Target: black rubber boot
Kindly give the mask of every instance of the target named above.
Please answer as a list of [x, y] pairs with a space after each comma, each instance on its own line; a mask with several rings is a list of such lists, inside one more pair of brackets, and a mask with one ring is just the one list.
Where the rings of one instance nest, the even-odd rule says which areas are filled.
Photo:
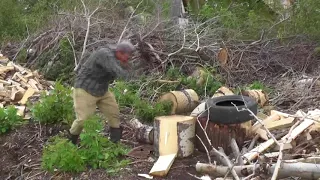
[[68, 139], [75, 145], [77, 145], [78, 140], [79, 136], [80, 135], [73, 135], [69, 132], [71, 131], [68, 131], [68, 137], [69, 135]]
[[114, 143], [118, 143], [122, 137], [123, 126], [122, 128], [120, 125], [120, 128], [114, 128], [110, 127], [109, 129], [110, 135], [110, 141]]

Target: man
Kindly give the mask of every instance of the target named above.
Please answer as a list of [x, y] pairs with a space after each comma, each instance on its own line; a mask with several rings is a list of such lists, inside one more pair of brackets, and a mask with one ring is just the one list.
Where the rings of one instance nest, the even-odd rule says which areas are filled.
[[70, 139], [73, 144], [77, 144], [78, 139], [83, 127], [84, 121], [94, 114], [97, 106], [103, 114], [107, 117], [110, 131], [110, 140], [115, 143], [121, 139], [122, 133], [122, 129], [120, 126], [119, 111], [119, 107], [112, 92], [109, 91], [109, 84], [113, 82], [115, 79], [120, 78], [129, 79], [129, 73], [127, 70], [128, 66], [128, 61], [135, 49], [131, 43], [127, 41], [123, 41], [116, 46], [116, 48], [103, 48], [92, 53], [85, 61], [76, 77], [73, 93], [75, 113], [76, 113], [76, 119], [73, 123], [69, 131], [70, 135]]

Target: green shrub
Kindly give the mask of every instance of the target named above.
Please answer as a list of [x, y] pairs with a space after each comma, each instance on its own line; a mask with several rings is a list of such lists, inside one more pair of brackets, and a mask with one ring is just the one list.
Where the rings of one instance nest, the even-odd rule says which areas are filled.
[[139, 119], [143, 120], [145, 122], [149, 122], [147, 123], [153, 122], [154, 118], [157, 116], [169, 115], [171, 111], [172, 107], [172, 103], [170, 102], [159, 102], [152, 104], [149, 103], [145, 101], [139, 101], [135, 106], [135, 113]]
[[39, 102], [35, 103], [33, 107], [30, 108], [33, 116], [34, 118], [42, 123], [50, 124], [60, 122], [67, 123], [65, 124], [71, 125], [75, 117], [74, 111], [73, 108], [73, 101], [71, 92], [72, 92], [71, 88], [63, 86], [60, 82], [56, 82], [55, 85], [54, 89], [48, 96], [44, 93], [41, 94], [41, 97]]
[[85, 170], [85, 162], [82, 158], [76, 146], [75, 146], [70, 142], [66, 139], [59, 137], [54, 137], [53, 140], [48, 146], [44, 147], [42, 158], [42, 162], [41, 164], [42, 168], [50, 172], [53, 172], [56, 168], [60, 171], [69, 172], [79, 172]]
[[18, 114], [17, 116], [17, 110], [14, 106], [10, 106], [5, 108], [0, 108], [0, 134], [3, 134], [13, 129], [21, 124], [23, 120]]
[[103, 130], [103, 124], [101, 120], [98, 116], [93, 116], [85, 121], [83, 131], [80, 136], [81, 141], [80, 143], [80, 147], [78, 148], [70, 142], [63, 138], [55, 137], [53, 142], [52, 142], [44, 148], [42, 159], [42, 168], [49, 171], [56, 169], [61, 172], [79, 172], [89, 168], [97, 169], [98, 168], [107, 169], [107, 172], [112, 173], [118, 172], [122, 167], [126, 166], [129, 160], [122, 160], [121, 157], [127, 153], [128, 149], [124, 146], [119, 143], [117, 144], [113, 143], [105, 137], [99, 133]]
[[80, 153], [82, 157], [88, 165], [95, 169], [96, 168], [102, 168], [111, 169], [115, 170], [121, 168], [116, 165], [125, 165], [128, 160], [122, 160], [124, 161], [118, 159], [120, 156], [125, 155], [129, 150], [119, 143], [117, 144], [113, 143], [99, 133], [103, 130], [103, 124], [101, 120], [97, 116], [93, 116], [93, 117], [84, 122], [84, 131], [80, 136], [81, 142], [81, 146]]

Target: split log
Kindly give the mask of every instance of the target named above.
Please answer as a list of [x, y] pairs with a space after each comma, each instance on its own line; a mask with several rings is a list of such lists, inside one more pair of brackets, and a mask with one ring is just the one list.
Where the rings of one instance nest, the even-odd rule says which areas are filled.
[[199, 102], [199, 98], [197, 94], [194, 90], [190, 89], [184, 89], [186, 90], [176, 91], [172, 91], [161, 96], [159, 100], [159, 102], [162, 102], [167, 101], [172, 102], [173, 106], [172, 107], [171, 114], [178, 114], [183, 115], [186, 113], [190, 112], [196, 108], [198, 106]]
[[36, 91], [32, 88], [28, 88], [28, 89], [25, 93], [23, 97], [20, 102], [20, 104], [24, 105], [24, 103], [25, 105], [29, 97], [31, 97], [35, 92]]
[[149, 173], [149, 175], [155, 176], [159, 176], [161, 177], [166, 176], [170, 169], [175, 159], [176, 155], [177, 154], [169, 154], [167, 155], [163, 155], [159, 157], [157, 161], [152, 168]]
[[195, 128], [195, 118], [190, 116], [174, 115], [169, 116], [164, 116], [156, 117], [154, 121], [154, 148], [156, 156], [160, 156], [172, 154], [177, 154], [177, 157], [187, 157], [193, 154], [194, 150]]
[[262, 107], [266, 105], [268, 103], [269, 99], [268, 95], [262, 90], [242, 90], [241, 93], [244, 96], [248, 96], [254, 98], [258, 104]]
[[[316, 179], [320, 178], [320, 174], [319, 167], [320, 169], [320, 164], [305, 163], [301, 163], [300, 162], [296, 163], [282, 163], [278, 173], [278, 178], [297, 177], [308, 179]], [[255, 171], [261, 173], [268, 176], [272, 175], [275, 169], [276, 164], [271, 164], [270, 166], [262, 167], [260, 164], [256, 165], [252, 164], [254, 165], [236, 166], [232, 167], [240, 177], [244, 177], [248, 176], [254, 172]], [[199, 163], [199, 161], [196, 165], [196, 171], [200, 173], [207, 174], [217, 177], [224, 177], [227, 172], [228, 174], [229, 168], [225, 166], [219, 166], [211, 164]], [[264, 168], [267, 171], [263, 171]]]

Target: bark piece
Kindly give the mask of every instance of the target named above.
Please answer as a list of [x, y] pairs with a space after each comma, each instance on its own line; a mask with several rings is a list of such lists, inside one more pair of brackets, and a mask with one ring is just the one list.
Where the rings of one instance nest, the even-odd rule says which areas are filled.
[[195, 118], [190, 116], [174, 115], [169, 116], [164, 116], [156, 117], [154, 123], [154, 144], [155, 156], [159, 156], [171, 154], [177, 154], [177, 157], [185, 157], [189, 156], [193, 153], [194, 149], [195, 129]]

